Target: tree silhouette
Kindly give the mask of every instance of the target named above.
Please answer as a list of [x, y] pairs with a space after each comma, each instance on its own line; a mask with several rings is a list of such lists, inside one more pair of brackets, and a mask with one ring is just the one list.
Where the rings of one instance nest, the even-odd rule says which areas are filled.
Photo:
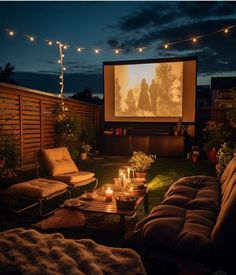
[[117, 115], [119, 115], [121, 111], [121, 101], [122, 97], [120, 92], [121, 88], [117, 77], [115, 80], [115, 111]]
[[13, 77], [15, 67], [9, 63], [7, 63], [4, 68], [4, 70], [1, 66], [0, 69], [0, 82], [2, 82], [12, 84], [17, 84], [17, 82], [12, 79], [12, 75]]
[[92, 88], [84, 88], [83, 92], [77, 93], [71, 96], [71, 98], [76, 99], [78, 100], [87, 102], [99, 105], [103, 104], [103, 99], [98, 98], [100, 97], [94, 96], [93, 97], [93, 93], [91, 89]]
[[176, 104], [173, 100], [172, 91], [174, 87], [174, 83], [177, 78], [173, 73], [172, 70], [172, 66], [169, 64], [165, 63], [161, 63], [156, 69], [156, 76], [158, 87], [158, 100], [157, 98], [158, 106], [158, 114], [166, 115], [168, 116], [171, 112], [172, 116], [174, 111], [175, 114], [176, 110]]

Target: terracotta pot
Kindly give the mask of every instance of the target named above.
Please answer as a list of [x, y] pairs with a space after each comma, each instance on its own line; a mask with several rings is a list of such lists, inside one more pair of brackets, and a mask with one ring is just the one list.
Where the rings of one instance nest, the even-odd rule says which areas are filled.
[[217, 151], [218, 150], [212, 149], [210, 150], [208, 150], [207, 153], [208, 159], [210, 162], [214, 164], [218, 162]]
[[81, 154], [80, 152], [80, 159], [82, 160], [86, 160], [87, 158], [87, 153], [86, 152], [82, 152]]

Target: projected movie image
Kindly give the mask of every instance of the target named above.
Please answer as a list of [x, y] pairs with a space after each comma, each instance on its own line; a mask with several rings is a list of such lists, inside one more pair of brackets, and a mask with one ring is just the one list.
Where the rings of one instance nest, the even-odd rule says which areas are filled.
[[166, 62], [164, 63], [159, 63], [123, 65], [118, 65], [114, 67], [115, 87], [115, 117], [182, 117], [183, 78], [183, 62]]

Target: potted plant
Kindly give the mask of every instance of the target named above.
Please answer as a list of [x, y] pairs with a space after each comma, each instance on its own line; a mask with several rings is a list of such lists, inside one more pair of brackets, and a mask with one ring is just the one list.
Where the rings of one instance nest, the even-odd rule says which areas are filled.
[[231, 159], [235, 156], [236, 156], [236, 144], [230, 145], [230, 143], [223, 143], [220, 148], [217, 154], [218, 159], [218, 163], [216, 165], [216, 169], [217, 177], [219, 178], [222, 174], [225, 168]]
[[17, 176], [18, 176], [15, 170], [14, 170], [18, 165], [19, 167], [20, 163], [21, 155], [19, 142], [13, 134], [2, 134], [0, 137], [0, 181], [2, 185], [1, 186], [7, 187], [8, 185], [13, 183], [17, 180]]
[[87, 144], [84, 142], [83, 141], [80, 145], [79, 152], [80, 150], [80, 159], [82, 160], [86, 160], [87, 158], [88, 153], [92, 150], [92, 147], [88, 144]]
[[236, 87], [232, 88], [231, 91], [232, 100], [233, 100], [232, 108], [231, 108], [227, 111], [226, 116], [230, 126], [233, 128], [236, 128]]
[[133, 155], [128, 162], [130, 163], [133, 168], [136, 172], [136, 177], [142, 178], [146, 178], [146, 174], [151, 165], [155, 161], [156, 157], [155, 155], [148, 155], [141, 151], [136, 151], [138, 152], [133, 152]]
[[218, 161], [217, 156], [217, 152], [223, 143], [228, 141], [230, 137], [230, 134], [223, 123], [218, 123], [213, 121], [209, 121], [208, 123], [207, 121], [205, 128], [203, 129], [204, 143], [204, 149], [207, 153], [208, 158], [211, 163], [217, 163]]

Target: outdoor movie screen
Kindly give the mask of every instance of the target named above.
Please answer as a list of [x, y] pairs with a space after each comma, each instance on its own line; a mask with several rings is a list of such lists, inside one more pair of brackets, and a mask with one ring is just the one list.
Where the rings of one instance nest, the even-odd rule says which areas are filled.
[[104, 84], [104, 101], [105, 121], [114, 122], [176, 122], [180, 120], [191, 123], [195, 121], [196, 84], [197, 76], [197, 61], [196, 57], [179, 57], [175, 58], [150, 59], [129, 61], [130, 60], [119, 61], [103, 62]]

